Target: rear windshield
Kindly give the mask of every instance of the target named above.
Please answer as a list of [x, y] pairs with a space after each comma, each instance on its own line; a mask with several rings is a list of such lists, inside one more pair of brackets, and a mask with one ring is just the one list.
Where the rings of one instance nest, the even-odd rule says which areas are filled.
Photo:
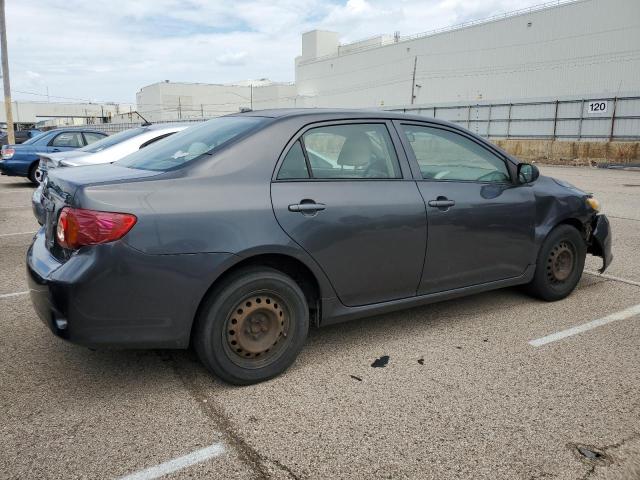
[[139, 135], [145, 132], [146, 128], [133, 128], [108, 136], [91, 144], [79, 149], [81, 151], [91, 153], [96, 153], [108, 148], [121, 142]]
[[235, 138], [257, 128], [268, 119], [261, 117], [218, 117], [175, 134], [163, 141], [149, 146], [133, 153], [116, 162], [119, 165], [139, 169], [161, 171], [165, 171], [177, 168], [205, 154], [211, 154]]

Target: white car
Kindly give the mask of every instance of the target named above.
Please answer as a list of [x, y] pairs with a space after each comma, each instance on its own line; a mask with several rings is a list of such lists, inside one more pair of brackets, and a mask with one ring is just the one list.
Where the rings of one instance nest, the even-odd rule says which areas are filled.
[[190, 125], [180, 124], [159, 124], [132, 128], [107, 137], [82, 148], [56, 153], [45, 153], [39, 154], [40, 162], [36, 177], [39, 182], [43, 181], [47, 171], [52, 168], [74, 166], [81, 166], [111, 163], [150, 144], [188, 127]]
[[55, 168], [85, 166], [112, 163], [146, 146], [187, 128], [193, 124], [161, 124], [136, 127], [112, 135], [79, 149], [55, 153], [39, 153], [40, 160], [39, 167], [36, 172], [36, 178], [41, 184], [35, 191], [32, 197], [32, 206], [34, 214], [40, 224], [44, 223], [44, 212], [42, 204], [42, 183], [45, 179], [49, 170]]

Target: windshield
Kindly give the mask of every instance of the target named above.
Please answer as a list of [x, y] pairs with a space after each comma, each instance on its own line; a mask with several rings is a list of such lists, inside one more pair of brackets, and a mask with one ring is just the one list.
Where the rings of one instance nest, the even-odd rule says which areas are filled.
[[267, 120], [263, 117], [219, 117], [190, 128], [171, 136], [165, 141], [157, 143], [131, 154], [116, 162], [120, 165], [138, 169], [164, 171], [177, 168], [205, 154], [211, 154], [228, 142], [241, 135], [256, 128]]
[[145, 132], [145, 128], [140, 127], [126, 130], [106, 137], [98, 141], [92, 143], [78, 150], [81, 151], [91, 153], [97, 153], [119, 143], [139, 135]]
[[35, 136], [24, 142], [23, 141], [23, 145], [28, 144], [34, 144], [49, 134], [51, 132], [44, 132]]

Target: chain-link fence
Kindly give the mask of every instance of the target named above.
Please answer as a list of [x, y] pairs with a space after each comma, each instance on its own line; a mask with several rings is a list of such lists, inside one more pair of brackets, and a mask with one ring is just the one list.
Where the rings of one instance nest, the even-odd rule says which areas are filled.
[[442, 119], [457, 123], [482, 136], [490, 138], [517, 138], [577, 140], [640, 140], [640, 97], [615, 97], [605, 98], [514, 103], [472, 104], [445, 106], [420, 106], [388, 109]]

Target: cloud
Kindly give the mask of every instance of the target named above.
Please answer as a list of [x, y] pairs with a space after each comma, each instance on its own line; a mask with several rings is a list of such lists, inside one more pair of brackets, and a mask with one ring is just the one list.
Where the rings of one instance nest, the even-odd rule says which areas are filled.
[[218, 64], [226, 66], [235, 66], [244, 65], [249, 54], [245, 51], [241, 52], [231, 53], [231, 52], [223, 54], [219, 56], [215, 59]]
[[[224, 83], [251, 78], [267, 77], [277, 81], [294, 80], [294, 59], [301, 51], [301, 33], [317, 28], [339, 31], [343, 43], [383, 33], [390, 34], [397, 30], [407, 35], [536, 4], [540, 0], [289, 0], [135, 0], [112, 0], [100, 3], [77, 0], [23, 0], [7, 3], [7, 20], [13, 90], [44, 92], [48, 86], [51, 96], [91, 98], [107, 101], [134, 102], [135, 94], [142, 86], [169, 78], [175, 81]], [[24, 99], [43, 99], [18, 93], [14, 97]]]

